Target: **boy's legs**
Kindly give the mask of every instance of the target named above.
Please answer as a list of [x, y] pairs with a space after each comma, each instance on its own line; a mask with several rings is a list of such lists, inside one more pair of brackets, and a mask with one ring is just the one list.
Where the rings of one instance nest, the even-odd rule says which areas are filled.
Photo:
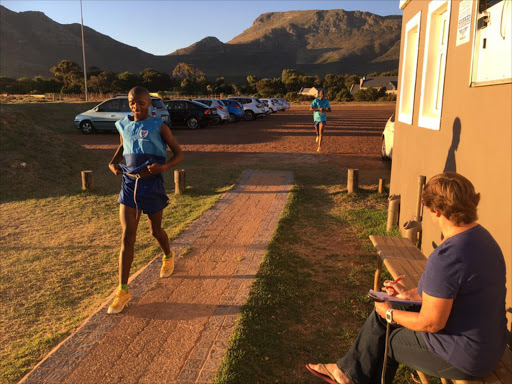
[[113, 302], [110, 306], [107, 311], [108, 314], [113, 314], [120, 313], [131, 299], [132, 296], [128, 293], [127, 285], [134, 256], [134, 248], [138, 224], [140, 216], [140, 211], [138, 211], [134, 208], [120, 204], [120, 221], [122, 229], [122, 239], [119, 260], [119, 273], [120, 285]]
[[322, 142], [323, 137], [323, 133], [325, 122], [321, 122], [317, 124], [318, 136], [318, 150], [320, 149]]
[[130, 271], [134, 256], [134, 247], [136, 239], [136, 234], [141, 212], [136, 210], [135, 208], [130, 207], [120, 204], [120, 221], [122, 229], [122, 240], [119, 261], [119, 270], [120, 284], [124, 285], [128, 283]]
[[171, 252], [168, 236], [164, 229], [162, 227], [163, 210], [158, 212], [153, 214], [148, 214], [148, 218], [150, 229], [152, 235], [158, 242], [163, 252], [167, 257]]
[[149, 226], [152, 234], [158, 242], [161, 248], [164, 255], [162, 262], [162, 266], [160, 272], [160, 277], [165, 278], [171, 276], [174, 270], [174, 252], [171, 251], [169, 241], [167, 234], [160, 224], [162, 224], [163, 210], [161, 210], [154, 214], [148, 214]]

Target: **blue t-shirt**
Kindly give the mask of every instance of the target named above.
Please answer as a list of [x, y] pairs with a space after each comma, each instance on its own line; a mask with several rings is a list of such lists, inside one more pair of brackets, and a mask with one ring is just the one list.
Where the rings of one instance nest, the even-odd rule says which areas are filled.
[[[315, 109], [318, 108], [325, 108], [323, 109], [331, 108], [328, 100], [324, 98], [322, 101], [320, 98], [317, 98], [311, 103], [311, 107]], [[317, 122], [326, 122], [327, 118], [327, 117], [326, 113], [322, 113], [319, 111], [314, 111], [314, 121]]]
[[420, 295], [424, 292], [438, 298], [453, 299], [453, 306], [445, 328], [437, 333], [424, 333], [424, 337], [431, 351], [461, 370], [475, 376], [485, 376], [493, 370], [502, 357], [505, 348], [506, 326], [505, 304], [506, 286], [506, 271], [503, 255], [498, 245], [489, 232], [481, 226], [477, 226], [447, 239], [433, 251], [427, 262], [425, 270], [418, 284], [418, 291]]
[[125, 159], [127, 167], [131, 172], [152, 157], [155, 161], [153, 162], [164, 163], [167, 155], [167, 145], [161, 136], [161, 131], [162, 119], [151, 116], [143, 120], [134, 121], [127, 116], [115, 123], [116, 127], [123, 139], [123, 155]]

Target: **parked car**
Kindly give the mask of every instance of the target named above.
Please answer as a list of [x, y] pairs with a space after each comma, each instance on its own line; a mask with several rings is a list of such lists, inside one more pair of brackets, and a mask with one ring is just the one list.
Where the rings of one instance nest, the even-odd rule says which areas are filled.
[[282, 98], [276, 98], [283, 103], [283, 106], [285, 110], [290, 109], [290, 105], [289, 103], [286, 99]]
[[227, 106], [229, 114], [228, 121], [229, 122], [234, 122], [244, 118], [244, 110], [242, 105], [238, 102], [234, 100], [224, 99], [225, 100], [220, 100]]
[[233, 100], [237, 101], [242, 104], [244, 111], [244, 118], [248, 121], [256, 119], [254, 118], [265, 116], [269, 110], [260, 99], [253, 97], [239, 96], [234, 97], [230, 97], [229, 100]]
[[275, 98], [271, 100], [278, 104], [281, 111], [285, 111], [286, 107], [285, 109], [285, 102], [278, 99], [279, 98]]
[[274, 113], [280, 110], [284, 110], [281, 104], [276, 100], [278, 99], [259, 99], [262, 101], [269, 107], [271, 113]]
[[195, 101], [182, 99], [183, 100], [173, 100], [165, 102], [165, 105], [170, 114], [171, 124], [174, 126], [185, 125], [190, 129], [196, 129], [200, 127], [205, 127], [212, 124], [217, 115], [217, 109]]
[[[228, 109], [221, 100], [213, 99], [197, 99], [193, 100], [196, 101], [206, 105], [212, 108], [216, 108], [217, 110], [217, 117], [215, 121], [214, 119], [214, 124], [224, 123], [224, 122], [228, 121], [229, 117], [229, 114]], [[220, 117], [220, 120], [217, 118]]]
[[[133, 115], [128, 104], [128, 96], [124, 95], [104, 101], [93, 108], [80, 114], [75, 117], [74, 122], [75, 128], [80, 129], [85, 134], [90, 134], [99, 130], [116, 130], [115, 122], [123, 118], [128, 115]], [[170, 124], [169, 114], [162, 100], [156, 97], [151, 97], [152, 106], [150, 108], [150, 113], [154, 116], [161, 118], [165, 123]]]
[[382, 135], [381, 150], [381, 156], [383, 160], [392, 159], [393, 148], [394, 136], [395, 114], [393, 113], [386, 123], [385, 128]]

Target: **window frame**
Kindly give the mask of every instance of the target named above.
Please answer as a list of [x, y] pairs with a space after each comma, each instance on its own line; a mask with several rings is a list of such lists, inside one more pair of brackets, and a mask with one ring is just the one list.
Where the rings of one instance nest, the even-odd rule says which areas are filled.
[[[439, 130], [441, 121], [444, 96], [444, 87], [446, 80], [447, 53], [450, 42], [450, 29], [452, 0], [431, 0], [428, 7], [425, 44], [423, 56], [423, 64], [420, 103], [418, 123], [419, 127], [435, 130]], [[436, 16], [436, 12], [446, 6], [446, 18], [447, 22], [446, 39], [446, 43], [443, 61], [437, 67], [431, 68], [428, 61], [431, 46], [430, 41], [432, 37], [431, 31], [433, 18]], [[431, 107], [428, 113], [434, 116], [428, 116], [425, 108], [426, 100], [426, 87], [427, 73], [434, 69], [436, 69], [436, 76], [431, 78], [432, 82], [429, 86], [431, 102]], [[439, 109], [435, 109], [435, 102], [438, 94], [440, 97], [440, 105]], [[436, 58], [432, 61], [435, 63], [439, 61], [441, 52], [437, 46], [437, 53]]]
[[[415, 96], [416, 88], [419, 51], [419, 42], [421, 30], [421, 10], [416, 15], [407, 22], [405, 29], [405, 35], [403, 59], [402, 74], [401, 72], [402, 77], [400, 80], [400, 99], [399, 106], [398, 121], [407, 124], [412, 125], [413, 121]], [[407, 58], [409, 54], [407, 50], [409, 37], [409, 32], [416, 27], [418, 28], [415, 44], [415, 50], [413, 64], [414, 69], [413, 70], [412, 83], [408, 100], [404, 100], [403, 95], [404, 87], [410, 84], [409, 82], [403, 80], [409, 80], [403, 78], [404, 70], [408, 64]], [[406, 101], [410, 104], [410, 114], [405, 114], [402, 107]]]

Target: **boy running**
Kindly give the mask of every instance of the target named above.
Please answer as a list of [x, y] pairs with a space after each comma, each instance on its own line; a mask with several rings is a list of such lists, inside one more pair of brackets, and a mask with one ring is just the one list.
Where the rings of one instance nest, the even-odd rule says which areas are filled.
[[327, 120], [326, 112], [331, 112], [331, 107], [329, 101], [325, 98], [325, 94], [324, 90], [320, 90], [318, 94], [319, 97], [312, 102], [310, 107], [310, 111], [314, 111], [314, 120], [316, 136], [316, 142], [318, 145], [317, 152], [321, 152], [321, 147], [323, 135], [323, 131]]
[[[168, 205], [168, 199], [164, 187], [162, 173], [180, 163], [183, 159], [183, 153], [177, 141], [173, 136], [169, 127], [159, 118], [150, 116], [149, 111], [151, 104], [149, 91], [142, 87], [138, 86], [131, 89], [128, 95], [128, 103], [134, 117], [128, 116], [116, 122], [116, 127], [120, 134], [120, 144], [113, 158], [109, 164], [109, 169], [116, 175], [123, 174], [121, 191], [119, 195], [120, 211], [120, 219], [122, 230], [122, 240], [119, 261], [119, 272], [120, 284], [113, 302], [106, 312], [113, 314], [121, 312], [132, 297], [128, 292], [127, 284], [134, 255], [134, 247], [136, 239], [136, 233], [141, 212], [147, 214], [149, 222], [151, 233], [158, 242], [163, 252], [163, 262], [160, 274], [161, 278], [170, 276], [174, 269], [174, 254], [171, 250], [168, 237], [165, 231], [161, 226], [163, 213], [163, 209]], [[167, 145], [171, 150], [173, 155], [167, 160]], [[124, 156], [126, 165], [119, 164]]]

